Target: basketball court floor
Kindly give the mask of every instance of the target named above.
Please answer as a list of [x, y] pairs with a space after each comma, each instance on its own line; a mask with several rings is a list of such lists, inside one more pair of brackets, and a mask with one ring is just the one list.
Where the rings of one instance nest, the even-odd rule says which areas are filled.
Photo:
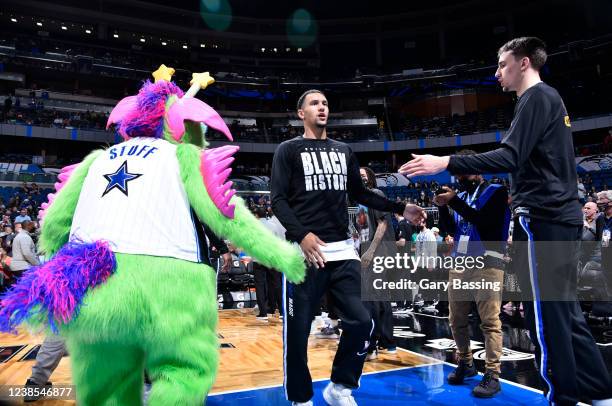
[[[429, 314], [404, 312], [395, 314], [394, 334], [398, 343], [398, 351], [394, 354], [379, 354], [378, 359], [366, 362], [360, 388], [353, 393], [359, 405], [383, 405], [387, 406], [408, 404], [423, 405], [545, 405], [546, 401], [539, 390], [541, 386], [535, 366], [532, 347], [526, 332], [520, 327], [520, 314], [502, 314], [504, 325], [504, 354], [502, 360], [502, 392], [493, 399], [478, 399], [471, 396], [471, 390], [481, 380], [479, 376], [467, 380], [465, 385], [455, 386], [446, 384], [446, 376], [453, 368], [453, 344], [447, 318]], [[287, 405], [282, 385], [283, 373], [282, 320], [276, 316], [266, 322], [257, 320], [252, 309], [231, 309], [219, 311], [220, 366], [217, 380], [207, 399], [207, 405]], [[30, 374], [42, 337], [23, 332], [18, 335], [0, 335], [0, 385], [23, 385]], [[325, 405], [321, 393], [328, 381], [338, 340], [318, 339], [312, 335], [309, 344], [309, 363], [315, 387], [314, 405]], [[482, 337], [479, 333], [478, 320], [472, 322], [474, 359], [479, 370], [484, 370]], [[65, 356], [50, 379], [56, 385], [71, 384], [69, 359]], [[606, 359], [608, 367], [612, 369], [612, 335], [605, 333], [596, 333], [597, 341]], [[43, 400], [32, 404], [52, 406], [75, 404], [75, 401]]]

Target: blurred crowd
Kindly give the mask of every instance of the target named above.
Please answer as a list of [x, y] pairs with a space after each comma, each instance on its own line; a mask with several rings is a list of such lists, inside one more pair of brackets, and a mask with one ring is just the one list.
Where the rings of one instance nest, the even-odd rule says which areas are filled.
[[[19, 264], [13, 261], [13, 257], [17, 256], [19, 262], [24, 260], [21, 245], [18, 252], [14, 252], [14, 241], [21, 233], [25, 233], [31, 239], [34, 246], [38, 239], [39, 225], [37, 216], [41, 203], [46, 200], [45, 193], [36, 183], [23, 183], [22, 187], [11, 188], [12, 193], [7, 196], [6, 189], [3, 189], [3, 193], [0, 199], [0, 212], [2, 216], [0, 223], [0, 258], [2, 278], [2, 285], [5, 286], [16, 278], [16, 273], [22, 270], [17, 268]], [[36, 256], [35, 249], [32, 255]]]

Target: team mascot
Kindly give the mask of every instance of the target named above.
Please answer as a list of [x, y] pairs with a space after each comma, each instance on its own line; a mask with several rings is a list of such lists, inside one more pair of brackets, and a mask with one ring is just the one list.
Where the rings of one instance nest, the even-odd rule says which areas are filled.
[[0, 330], [16, 333], [16, 327], [24, 322], [31, 326], [46, 326], [65, 337], [72, 363], [72, 373], [79, 405], [137, 405], [142, 403], [143, 371], [147, 371], [153, 383], [147, 403], [154, 405], [201, 405], [214, 382], [218, 364], [216, 273], [202, 262], [202, 223], [219, 236], [227, 238], [266, 266], [282, 271], [288, 280], [299, 283], [304, 277], [303, 258], [295, 248], [276, 238], [253, 217], [227, 181], [237, 145], [206, 149], [205, 131], [209, 126], [232, 138], [229, 130], [217, 112], [193, 95], [215, 81], [206, 73], [194, 74], [189, 91], [185, 94], [170, 80], [174, 70], [163, 65], [153, 74], [155, 82], [145, 82], [138, 94], [121, 100], [109, 115], [108, 126], [115, 125], [125, 141], [103, 150], [94, 151], [81, 162], [63, 170], [56, 185], [57, 193], [49, 196], [49, 203], [42, 206], [44, 219], [39, 247], [50, 260], [27, 271], [1, 301]]

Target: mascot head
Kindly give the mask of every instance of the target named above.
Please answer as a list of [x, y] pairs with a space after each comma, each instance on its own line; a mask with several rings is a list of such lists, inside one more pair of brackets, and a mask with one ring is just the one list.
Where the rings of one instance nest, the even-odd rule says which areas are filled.
[[208, 126], [222, 132], [231, 142], [233, 140], [230, 130], [217, 112], [207, 104], [194, 97], [198, 90], [204, 89], [215, 80], [207, 73], [194, 73], [190, 89], [184, 94], [182, 90], [171, 81], [171, 77], [174, 73], [174, 69], [161, 65], [159, 69], [153, 73], [156, 82], [146, 81], [136, 96], [130, 96], [121, 100], [112, 111], [107, 122], [107, 129], [115, 123], [120, 134], [125, 140], [136, 137], [150, 137], [161, 138], [174, 143], [189, 143], [202, 147], [206, 147], [205, 133]]

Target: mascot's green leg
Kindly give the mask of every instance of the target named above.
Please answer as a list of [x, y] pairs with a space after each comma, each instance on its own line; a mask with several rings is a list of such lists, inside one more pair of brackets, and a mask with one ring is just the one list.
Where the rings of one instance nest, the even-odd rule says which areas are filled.
[[[147, 403], [152, 406], [193, 405], [202, 405], [215, 380], [218, 365], [219, 345], [216, 330], [218, 315], [216, 289], [216, 274], [211, 267], [193, 264], [192, 269], [177, 269], [164, 283], [159, 292], [166, 298], [156, 302], [155, 317], [159, 327], [159, 332], [150, 336], [146, 350], [146, 368], [152, 381], [152, 389]], [[190, 275], [181, 275], [189, 271]]]
[[201, 405], [214, 382], [218, 366], [216, 274], [210, 267], [178, 259], [124, 254], [116, 254], [117, 270], [111, 278], [87, 294], [78, 317], [61, 332], [67, 337], [79, 405], [137, 405], [141, 403], [143, 374], [145, 367], [153, 384], [148, 400], [148, 405]]
[[121, 346], [116, 343], [87, 344], [69, 339], [67, 343], [72, 365], [72, 374], [77, 396], [78, 404], [83, 406], [96, 405], [118, 406], [123, 405], [142, 405], [144, 355], [141, 349], [135, 347]]

